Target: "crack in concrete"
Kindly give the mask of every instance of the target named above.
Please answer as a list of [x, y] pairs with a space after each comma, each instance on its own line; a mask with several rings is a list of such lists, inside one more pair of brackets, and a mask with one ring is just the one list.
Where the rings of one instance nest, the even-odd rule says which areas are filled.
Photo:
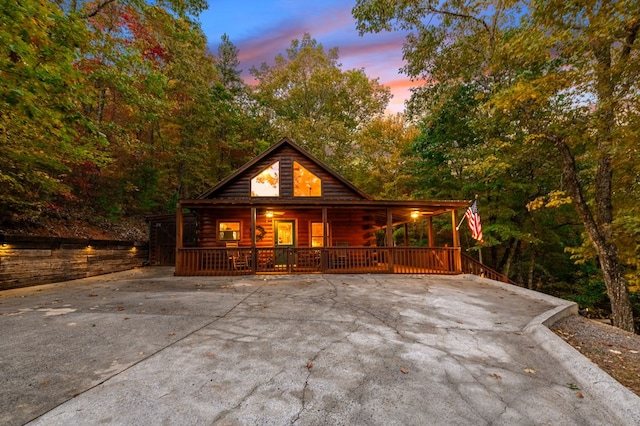
[[[306, 400], [307, 390], [309, 386], [309, 380], [312, 374], [313, 365], [319, 357], [331, 347], [341, 342], [348, 340], [351, 335], [359, 330], [359, 326], [356, 326], [355, 330], [351, 330], [344, 335], [340, 338], [334, 340], [328, 343], [323, 347], [318, 350], [310, 360], [311, 365], [308, 370], [302, 390], [301, 401], [301, 408], [292, 420], [290, 424], [293, 425], [299, 421], [300, 417], [306, 408]], [[351, 324], [355, 324], [355, 321]]]
[[95, 384], [77, 393], [28, 421], [31, 422], [37, 420], [58, 407], [77, 397], [86, 393], [125, 373], [140, 364], [146, 361], [170, 347], [184, 340], [207, 327], [213, 324], [223, 318], [225, 318], [239, 306], [256, 293], [265, 285], [263, 284], [254, 290], [223, 314], [187, 333], [178, 339], [166, 345], [161, 346], [157, 350], [152, 352], [147, 356], [141, 358], [125, 368], [107, 377]]
[[[312, 375], [314, 364], [320, 356], [333, 346], [339, 343], [347, 341], [352, 335], [361, 328], [357, 324], [357, 317], [350, 323], [356, 327], [351, 330], [349, 330], [339, 338], [333, 340], [317, 351], [309, 360], [307, 367], [308, 371], [306, 375], [301, 394], [301, 407], [292, 420], [290, 424], [293, 425], [297, 423], [306, 409], [307, 401], [307, 391], [309, 388], [309, 381]], [[334, 289], [337, 297], [338, 292], [334, 284]]]
[[258, 383], [254, 386], [243, 396], [240, 399], [236, 405], [226, 410], [221, 411], [212, 421], [211, 424], [215, 424], [218, 420], [224, 419], [225, 416], [237, 410], [250, 398], [256, 393], [258, 389], [271, 383], [274, 382], [274, 379], [286, 371], [286, 368], [284, 368], [272, 375], [268, 381], [262, 383]]

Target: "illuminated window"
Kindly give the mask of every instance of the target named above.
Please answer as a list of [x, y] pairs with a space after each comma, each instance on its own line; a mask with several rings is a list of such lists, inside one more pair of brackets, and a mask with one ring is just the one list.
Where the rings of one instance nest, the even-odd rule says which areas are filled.
[[322, 195], [321, 184], [321, 179], [312, 173], [296, 161], [294, 161], [294, 196], [299, 197], [309, 196], [316, 197]]
[[279, 196], [279, 162], [275, 162], [270, 166], [265, 169], [258, 175], [251, 180], [251, 197], [260, 197]]
[[311, 222], [311, 247], [323, 247], [324, 238], [322, 222]]
[[219, 232], [218, 239], [221, 241], [239, 241], [241, 236], [240, 227], [240, 221], [221, 221], [218, 226]]

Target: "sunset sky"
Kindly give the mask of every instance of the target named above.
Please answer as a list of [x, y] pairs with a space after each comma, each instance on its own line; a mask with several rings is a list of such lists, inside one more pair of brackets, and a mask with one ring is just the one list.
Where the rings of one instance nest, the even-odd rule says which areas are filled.
[[239, 50], [240, 68], [246, 81], [251, 84], [253, 79], [249, 74], [249, 69], [264, 62], [271, 64], [278, 53], [284, 53], [293, 39], [301, 39], [304, 33], [308, 33], [328, 50], [334, 47], [339, 47], [339, 60], [343, 70], [364, 68], [365, 72], [369, 78], [379, 78], [381, 83], [391, 88], [394, 96], [386, 110], [391, 113], [400, 112], [404, 110], [404, 102], [410, 95], [409, 88], [412, 84], [407, 77], [399, 73], [399, 68], [404, 65], [402, 58], [402, 46], [404, 35], [397, 33], [365, 34], [362, 38], [358, 34], [351, 12], [356, 0], [324, 0], [320, 1], [300, 0], [209, 0], [209, 9], [201, 15], [200, 20], [212, 50], [215, 54], [221, 35], [225, 33]]

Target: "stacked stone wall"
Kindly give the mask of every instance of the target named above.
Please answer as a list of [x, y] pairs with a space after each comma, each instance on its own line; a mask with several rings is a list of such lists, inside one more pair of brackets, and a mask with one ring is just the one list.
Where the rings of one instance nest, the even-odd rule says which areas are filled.
[[0, 290], [58, 282], [131, 269], [145, 265], [148, 261], [148, 243], [144, 242], [99, 240], [56, 238], [28, 236], [12, 236], [0, 234]]

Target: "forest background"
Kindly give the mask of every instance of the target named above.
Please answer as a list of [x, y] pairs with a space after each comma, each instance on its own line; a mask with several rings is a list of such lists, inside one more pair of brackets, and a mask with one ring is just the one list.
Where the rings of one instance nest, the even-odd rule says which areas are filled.
[[[637, 36], [640, 25], [639, 3], [622, 0], [610, 3], [545, 1], [398, 2], [391, 0], [358, 0], [352, 11], [361, 33], [401, 30], [409, 34], [404, 45], [405, 73], [417, 81], [405, 114], [384, 115], [391, 91], [360, 69], [342, 70], [338, 47], [325, 48], [309, 34], [302, 34], [271, 62], [250, 69], [257, 83], [249, 87], [240, 77], [237, 47], [224, 35], [216, 52], [211, 52], [196, 17], [208, 6], [205, 0], [22, 0], [1, 0], [0, 7], [0, 215], [2, 232], [86, 237], [89, 231], [113, 238], [144, 237], [144, 216], [174, 212], [178, 198], [193, 198], [287, 135], [364, 191], [379, 199], [473, 199], [477, 193], [485, 240], [481, 245], [464, 233], [462, 246], [473, 255], [482, 249], [484, 263], [527, 287], [574, 300], [593, 315], [612, 316], [614, 325], [633, 330], [633, 312], [640, 319], [640, 166], [637, 143], [640, 131], [639, 88], [640, 59]], [[411, 244], [425, 244], [423, 228], [412, 226]], [[438, 229], [452, 232], [445, 220]]]

